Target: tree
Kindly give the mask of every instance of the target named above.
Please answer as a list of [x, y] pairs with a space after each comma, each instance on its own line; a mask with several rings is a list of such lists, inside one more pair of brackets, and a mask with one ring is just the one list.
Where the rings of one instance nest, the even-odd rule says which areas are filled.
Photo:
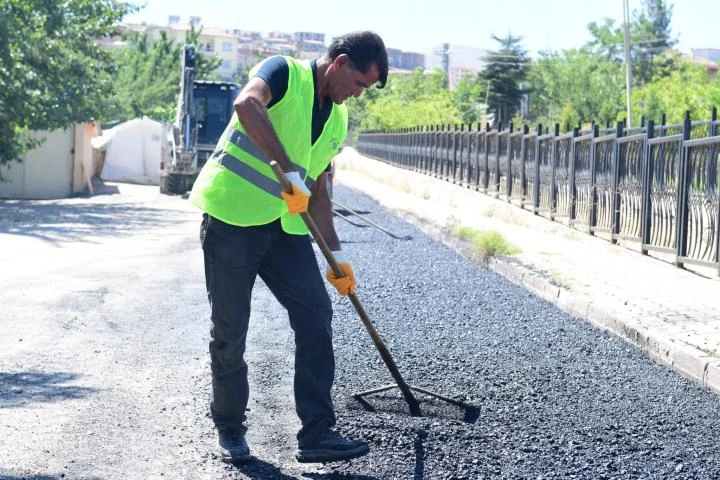
[[633, 58], [637, 83], [643, 85], [651, 81], [661, 70], [661, 64], [655, 59], [663, 59], [665, 55], [678, 41], [672, 37], [671, 30], [672, 6], [668, 6], [664, 0], [643, 0], [643, 6], [641, 11], [635, 14], [637, 44], [633, 46], [634, 52]]
[[168, 39], [165, 32], [161, 32], [159, 39], [153, 43], [149, 41], [147, 34], [132, 34], [127, 39], [127, 45], [122, 49], [115, 52], [115, 60], [118, 65], [115, 84], [116, 88], [111, 106], [103, 117], [104, 120], [121, 121], [144, 116], [160, 121], [172, 121], [180, 76], [180, 61], [181, 47]]
[[[643, 85], [653, 79], [657, 75], [665, 71], [662, 66], [667, 53], [677, 42], [671, 35], [672, 6], [668, 6], [664, 0], [643, 0], [641, 9], [633, 12], [633, 19], [630, 23], [631, 51], [631, 61], [633, 65], [634, 81], [637, 85]], [[625, 61], [624, 48], [624, 38], [623, 25], [616, 25], [612, 19], [604, 19], [602, 23], [591, 22], [588, 26], [592, 39], [586, 46], [594, 52], [619, 63]]]
[[361, 97], [347, 100], [351, 140], [358, 130], [382, 130], [404, 128], [435, 124], [456, 123], [460, 121], [458, 113], [453, 103], [451, 94], [445, 86], [446, 73], [438, 69], [426, 75], [421, 68], [418, 68], [409, 75], [391, 74], [384, 89], [369, 88]]
[[677, 68], [666, 76], [660, 77], [638, 90], [634, 97], [636, 111], [647, 118], [658, 121], [664, 112], [667, 116], [668, 123], [679, 123], [683, 121], [685, 111], [690, 111], [692, 118], [697, 119], [707, 119], [711, 108], [720, 105], [720, 79], [709, 77], [705, 67], [677, 59]]
[[486, 112], [486, 106], [481, 100], [482, 88], [478, 80], [477, 75], [467, 73], [461, 79], [457, 86], [452, 92], [452, 98], [454, 106], [459, 112], [460, 118], [463, 123], [474, 123], [482, 120]]
[[615, 119], [624, 111], [624, 68], [612, 60], [591, 51], [588, 47], [578, 50], [568, 50], [560, 52], [547, 51], [541, 52], [537, 61], [532, 67], [529, 76], [531, 112], [537, 117], [539, 122], [547, 125], [555, 123], [576, 125], [580, 121]]
[[484, 59], [486, 63], [485, 67], [479, 74], [480, 84], [488, 90], [484, 93], [487, 99], [488, 110], [495, 113], [496, 120], [500, 122], [507, 122], [514, 116], [519, 107], [521, 98], [523, 94], [520, 85], [527, 75], [530, 60], [525, 49], [520, 44], [522, 37], [515, 37], [509, 34], [506, 38], [500, 38], [494, 35], [491, 37], [501, 45], [499, 49], [488, 53]]
[[25, 134], [28, 130], [51, 130], [99, 117], [106, 105], [105, 97], [112, 89], [113, 65], [107, 52], [94, 43], [94, 39], [111, 36], [116, 33], [116, 26], [123, 17], [135, 8], [128, 3], [115, 0], [3, 0], [0, 6], [0, 119], [4, 132], [0, 137], [0, 165], [19, 158], [32, 144]]
[[606, 59], [615, 61], [619, 63], [624, 61], [624, 34], [622, 25], [616, 26], [615, 21], [606, 17], [601, 24], [593, 21], [587, 25], [592, 38], [586, 46], [592, 52], [602, 56]]
[[[103, 117], [106, 120], [122, 121], [144, 116], [160, 121], [170, 122], [174, 119], [181, 75], [182, 44], [170, 40], [162, 30], [158, 39], [152, 43], [146, 33], [135, 33], [127, 36], [127, 45], [113, 54], [117, 67], [115, 91], [111, 104]], [[211, 79], [220, 63], [221, 59], [201, 53], [203, 44], [199, 41], [200, 31], [193, 28], [186, 33], [185, 44], [192, 44], [196, 46], [196, 71], [195, 75], [197, 79]]]

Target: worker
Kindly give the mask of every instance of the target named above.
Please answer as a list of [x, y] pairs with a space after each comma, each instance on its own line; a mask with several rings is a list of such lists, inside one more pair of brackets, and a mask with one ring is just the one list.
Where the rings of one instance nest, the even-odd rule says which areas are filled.
[[[300, 462], [329, 462], [354, 458], [367, 454], [370, 446], [361, 440], [345, 439], [334, 427], [336, 419], [331, 393], [335, 366], [331, 328], [332, 310], [306, 227], [299, 213], [310, 213], [346, 276], [337, 278], [330, 268], [325, 275], [341, 296], [355, 291], [355, 278], [333, 226], [332, 209], [327, 186], [328, 166], [346, 140], [348, 119], [345, 100], [376, 84], [381, 89], [387, 81], [388, 63], [384, 42], [376, 33], [365, 31], [345, 34], [334, 39], [323, 56], [310, 62], [283, 56], [270, 57], [255, 67], [234, 103], [235, 112], [215, 150], [195, 181], [189, 200], [204, 212], [200, 235], [204, 255], [206, 286], [211, 307], [212, 325], [210, 347], [212, 382], [211, 414], [219, 436], [219, 455], [226, 462], [243, 462], [251, 458], [246, 438], [246, 409], [249, 395], [247, 365], [244, 359], [252, 289], [258, 274], [288, 314], [295, 338], [294, 398], [301, 426], [297, 435], [298, 449], [294, 456]], [[276, 160], [292, 185], [292, 194], [283, 191], [268, 162]]]

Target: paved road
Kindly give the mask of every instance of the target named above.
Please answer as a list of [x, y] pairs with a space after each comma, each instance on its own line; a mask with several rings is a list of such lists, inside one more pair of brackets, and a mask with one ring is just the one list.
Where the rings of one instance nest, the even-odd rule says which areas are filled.
[[0, 339], [0, 479], [102, 478], [402, 479], [549, 478], [716, 478], [720, 470], [718, 396], [654, 363], [623, 342], [563, 312], [425, 236], [419, 229], [384, 211], [369, 198], [338, 187], [337, 197], [410, 241], [395, 240], [376, 230], [339, 221], [338, 226], [361, 283], [359, 294], [409, 382], [475, 403], [480, 414], [466, 419], [460, 410], [423, 397], [424, 418], [410, 418], [401, 399], [393, 392], [371, 398], [377, 412], [367, 412], [350, 399], [350, 393], [389, 382], [389, 377], [349, 304], [335, 296], [337, 363], [336, 401], [341, 431], [370, 440], [373, 452], [365, 458], [333, 465], [300, 465], [291, 460], [296, 427], [290, 384], [293, 342], [282, 312], [261, 284], [253, 308], [248, 357], [252, 374], [249, 440], [258, 459], [245, 467], [225, 466], [209, 453], [215, 438], [207, 412], [209, 384], [207, 350], [209, 323], [197, 237], [198, 214], [182, 198], [161, 196], [149, 187], [121, 186], [121, 194], [59, 201], [0, 203], [2, 335]]

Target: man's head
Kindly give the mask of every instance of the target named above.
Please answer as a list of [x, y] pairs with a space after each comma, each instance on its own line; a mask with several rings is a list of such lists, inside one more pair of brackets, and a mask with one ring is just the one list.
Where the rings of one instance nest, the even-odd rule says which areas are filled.
[[387, 82], [388, 68], [387, 53], [383, 41], [379, 35], [369, 31], [362, 31], [349, 33], [335, 38], [328, 48], [327, 56], [332, 62], [328, 71], [328, 95], [334, 103], [341, 104], [351, 96], [359, 96], [364, 89], [378, 82], [378, 88], [383, 88]]

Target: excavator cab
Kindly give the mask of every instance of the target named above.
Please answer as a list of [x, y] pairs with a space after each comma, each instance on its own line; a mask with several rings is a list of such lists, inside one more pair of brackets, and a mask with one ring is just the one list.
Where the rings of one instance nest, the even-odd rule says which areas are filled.
[[186, 44], [183, 49], [182, 70], [176, 120], [172, 130], [172, 157], [161, 162], [160, 183], [160, 192], [167, 194], [183, 194], [190, 190], [200, 170], [214, 150], [233, 113], [233, 103], [240, 90], [240, 85], [230, 82], [195, 80], [195, 46]]

